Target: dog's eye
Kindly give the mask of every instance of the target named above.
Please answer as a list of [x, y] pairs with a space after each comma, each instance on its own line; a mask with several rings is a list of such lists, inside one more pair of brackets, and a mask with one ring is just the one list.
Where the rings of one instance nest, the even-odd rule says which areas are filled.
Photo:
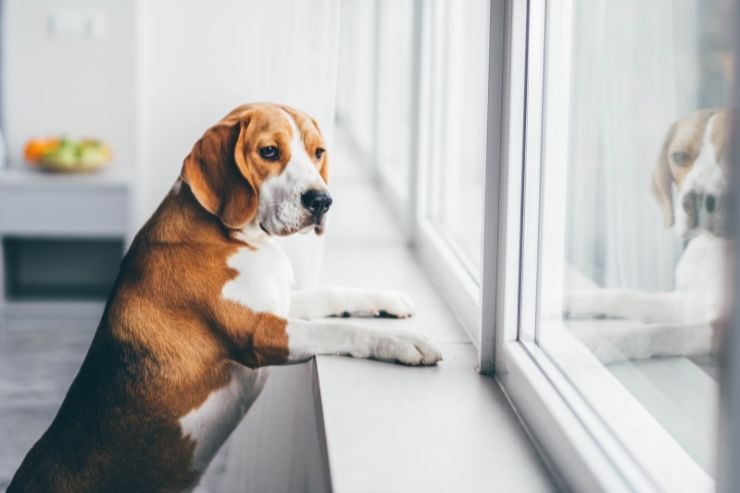
[[324, 153], [325, 153], [325, 149], [321, 148], [317, 148], [315, 152], [316, 159], [321, 159]]
[[266, 146], [259, 149], [259, 153], [262, 158], [266, 160], [273, 161], [277, 160], [279, 156], [278, 148], [275, 146]]
[[676, 165], [681, 166], [686, 164], [689, 160], [689, 156], [687, 152], [683, 151], [676, 151], [671, 154], [671, 158]]

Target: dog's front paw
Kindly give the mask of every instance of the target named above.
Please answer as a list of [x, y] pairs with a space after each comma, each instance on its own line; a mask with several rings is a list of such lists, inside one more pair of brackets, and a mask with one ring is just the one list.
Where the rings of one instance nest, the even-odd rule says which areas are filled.
[[409, 296], [402, 292], [387, 290], [382, 291], [375, 291], [368, 293], [366, 313], [371, 316], [380, 317], [403, 318], [411, 317], [414, 313], [414, 306]]
[[434, 365], [442, 360], [442, 353], [434, 344], [424, 337], [409, 333], [394, 333], [385, 335], [381, 337], [373, 354], [374, 359], [392, 362], [397, 362], [406, 365], [416, 366], [423, 365]]

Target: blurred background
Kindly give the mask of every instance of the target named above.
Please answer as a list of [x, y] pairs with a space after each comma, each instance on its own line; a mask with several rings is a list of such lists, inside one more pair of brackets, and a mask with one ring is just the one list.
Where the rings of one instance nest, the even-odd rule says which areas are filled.
[[[489, 77], [490, 1], [475, 0], [0, 0], [0, 425], [0, 489], [4, 488], [29, 447], [49, 424], [84, 355], [126, 247], [178, 177], [182, 161], [202, 133], [234, 107], [247, 102], [274, 101], [298, 107], [316, 118], [328, 143], [331, 187], [335, 200], [326, 237], [303, 236], [284, 240], [300, 287], [331, 283], [403, 288], [416, 299], [419, 316], [410, 323], [438, 342], [470, 345], [481, 340], [481, 306], [481, 291]], [[551, 115], [534, 124], [568, 128], [567, 163], [550, 161], [551, 170], [568, 170], [564, 184], [565, 269], [592, 287], [619, 287], [652, 291], [673, 289], [675, 267], [685, 245], [665, 228], [649, 191], [650, 175], [666, 131], [674, 120], [698, 108], [728, 105], [732, 80], [730, 0], [658, 0], [650, 1], [575, 1], [566, 25], [570, 44], [548, 46], [548, 54], [570, 58], [572, 65], [562, 65], [570, 101], [567, 115]], [[716, 360], [677, 358], [609, 368], [615, 376], [707, 471], [713, 470], [718, 393]], [[245, 485], [250, 479], [245, 460], [264, 460], [269, 472], [278, 459], [253, 457], [247, 441], [232, 440], [211, 467], [200, 491], [230, 491], [223, 483]], [[288, 417], [276, 428], [287, 437], [274, 457], [290, 456], [294, 470], [313, 471], [315, 457], [290, 447], [296, 436], [314, 445], [319, 435], [304, 436], [310, 417]], [[293, 390], [280, 396], [267, 389], [259, 401], [284, 409], [314, 409], [304, 376], [281, 369], [274, 380]], [[273, 412], [255, 410], [236, 433], [257, 433], [262, 420], [278, 419]], [[588, 329], [612, 322], [586, 320]], [[544, 87], [542, 96], [558, 87]]]

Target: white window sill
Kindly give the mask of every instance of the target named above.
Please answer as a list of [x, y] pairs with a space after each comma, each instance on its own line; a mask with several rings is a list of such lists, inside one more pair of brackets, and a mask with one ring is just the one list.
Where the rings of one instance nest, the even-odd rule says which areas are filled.
[[316, 371], [331, 479], [334, 493], [405, 491], [478, 491], [535, 492], [556, 490], [541, 461], [496, 381], [475, 372], [476, 350], [465, 332], [394, 227], [397, 222], [379, 202], [378, 194], [348, 153], [339, 148], [333, 160], [332, 189], [336, 203], [327, 238], [322, 283], [403, 290], [411, 296], [416, 306], [416, 315], [408, 320], [364, 319], [355, 322], [384, 329], [408, 330], [423, 334], [440, 346], [445, 360], [434, 368], [412, 368], [371, 361], [325, 356], [316, 358]]
[[471, 344], [441, 344], [446, 359], [438, 368], [407, 368], [370, 361], [355, 361], [334, 357], [319, 357], [316, 362], [330, 472], [334, 492], [441, 491], [470, 492], [491, 490], [511, 492], [535, 492], [555, 490], [534, 450], [495, 381], [477, 374], [473, 368], [476, 356]]

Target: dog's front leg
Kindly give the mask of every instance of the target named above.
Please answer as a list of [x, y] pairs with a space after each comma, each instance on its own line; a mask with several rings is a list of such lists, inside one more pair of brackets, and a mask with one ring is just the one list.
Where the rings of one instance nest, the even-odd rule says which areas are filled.
[[333, 316], [351, 316], [364, 317], [387, 316], [399, 318], [406, 318], [413, 315], [413, 306], [409, 297], [401, 292], [389, 290], [375, 290], [345, 287], [326, 287], [322, 288], [293, 291], [291, 295], [291, 304], [290, 313], [291, 317], [308, 320], [318, 318]]
[[411, 365], [433, 365], [442, 359], [440, 351], [428, 340], [412, 333], [396, 331], [388, 332], [361, 327], [341, 321], [309, 321], [284, 317], [268, 312], [255, 312], [236, 303], [221, 302], [213, 306], [208, 318], [211, 324], [216, 327], [230, 352], [230, 356], [245, 365], [254, 368], [265, 366], [304, 362], [317, 355], [344, 355], [362, 358], [368, 358]]
[[289, 362], [300, 362], [305, 361], [316, 355], [344, 355], [360, 358], [367, 358], [410, 365], [432, 365], [442, 360], [441, 352], [427, 339], [408, 332], [384, 332], [341, 322], [327, 321], [312, 321], [289, 319], [286, 328], [289, 347]]
[[579, 318], [593, 316], [603, 316], [617, 318], [639, 320], [648, 323], [677, 323], [695, 320], [687, 320], [684, 314], [690, 301], [685, 299], [679, 292], [646, 292], [612, 288], [568, 292], [564, 301], [564, 311], [572, 318]]
[[672, 323], [643, 325], [625, 324], [611, 324], [600, 327], [590, 324], [572, 326], [568, 329], [604, 364], [662, 357], [669, 357], [705, 355], [714, 353], [718, 344], [717, 331], [721, 329], [719, 323]]

